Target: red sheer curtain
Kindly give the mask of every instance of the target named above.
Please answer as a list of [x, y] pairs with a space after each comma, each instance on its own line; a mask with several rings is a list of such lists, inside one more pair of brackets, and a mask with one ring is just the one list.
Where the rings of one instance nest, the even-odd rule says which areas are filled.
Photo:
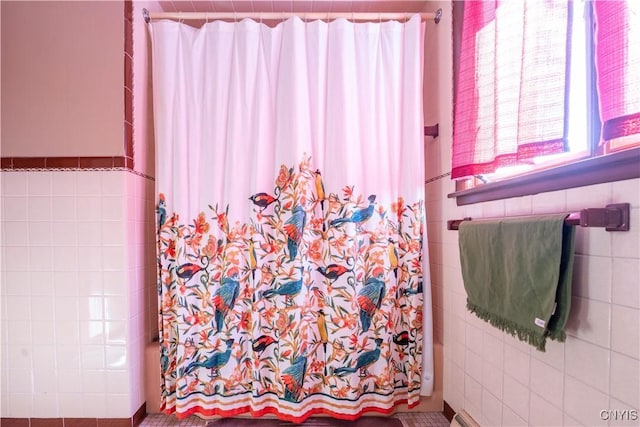
[[452, 179], [494, 172], [499, 167], [528, 163], [537, 156], [564, 152], [566, 147], [567, 76], [569, 71], [567, 50], [569, 45], [571, 1], [471, 1], [465, 2], [455, 108], [452, 165]]
[[596, 27], [595, 42], [597, 81], [602, 126], [602, 140], [605, 141], [640, 134], [640, 3], [636, 0], [630, 0], [625, 2], [613, 1], [597, 1], [593, 2]]

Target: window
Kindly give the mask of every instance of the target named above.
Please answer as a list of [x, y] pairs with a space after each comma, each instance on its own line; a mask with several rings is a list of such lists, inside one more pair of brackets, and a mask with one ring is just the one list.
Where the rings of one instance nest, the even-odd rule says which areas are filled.
[[456, 193], [451, 194], [460, 205], [631, 178], [640, 177], [640, 42], [640, 2], [630, 0], [626, 2], [592, 1], [464, 2], [454, 2], [454, 43], [459, 54], [457, 59], [452, 178], [458, 180]]

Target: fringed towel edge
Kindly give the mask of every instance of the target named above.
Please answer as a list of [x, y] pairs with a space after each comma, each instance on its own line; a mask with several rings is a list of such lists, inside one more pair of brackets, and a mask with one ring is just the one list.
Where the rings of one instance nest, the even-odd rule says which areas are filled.
[[[538, 350], [543, 352], [545, 351], [546, 337], [551, 332], [547, 329], [538, 331], [521, 326], [514, 322], [497, 315], [467, 300], [467, 309], [481, 319], [488, 322], [493, 326], [513, 336], [517, 336], [519, 340], [526, 342], [534, 347]], [[562, 336], [558, 341], [564, 341], [564, 336]], [[560, 337], [559, 333], [552, 335]], [[563, 335], [564, 331], [558, 331]], [[556, 339], [554, 336], [550, 338]]]

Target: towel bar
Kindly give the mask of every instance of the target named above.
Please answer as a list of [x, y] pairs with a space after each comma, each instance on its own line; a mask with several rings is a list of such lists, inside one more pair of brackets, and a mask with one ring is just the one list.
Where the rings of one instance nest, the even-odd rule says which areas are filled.
[[[608, 204], [605, 208], [589, 208], [576, 212], [570, 213], [565, 220], [566, 224], [575, 226], [579, 225], [583, 227], [603, 227], [607, 231], [629, 231], [630, 203]], [[460, 219], [447, 221], [447, 230], [458, 230], [461, 222], [473, 220], [471, 217]]]

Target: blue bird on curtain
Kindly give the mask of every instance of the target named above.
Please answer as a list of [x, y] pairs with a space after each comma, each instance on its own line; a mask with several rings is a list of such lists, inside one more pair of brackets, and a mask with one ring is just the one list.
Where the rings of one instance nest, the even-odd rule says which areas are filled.
[[306, 212], [302, 206], [297, 206], [293, 211], [292, 215], [286, 222], [284, 226], [284, 230], [287, 236], [287, 246], [289, 253], [289, 261], [293, 261], [297, 254], [299, 245], [301, 241], [306, 223]]

